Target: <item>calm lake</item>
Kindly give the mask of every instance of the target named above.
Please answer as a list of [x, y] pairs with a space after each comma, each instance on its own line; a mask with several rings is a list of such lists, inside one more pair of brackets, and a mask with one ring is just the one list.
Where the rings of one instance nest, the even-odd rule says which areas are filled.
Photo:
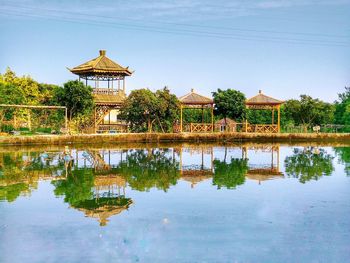
[[187, 144], [156, 146], [142, 145], [94, 147], [9, 148], [0, 148], [0, 262], [350, 262], [350, 147], [291, 146], [271, 144], [219, 145], [193, 145]]

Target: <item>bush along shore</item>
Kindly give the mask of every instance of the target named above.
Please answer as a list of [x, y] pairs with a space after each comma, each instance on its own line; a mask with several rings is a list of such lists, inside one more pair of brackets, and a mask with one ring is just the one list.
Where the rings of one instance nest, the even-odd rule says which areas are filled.
[[69, 135], [45, 135], [23, 136], [0, 136], [0, 145], [57, 145], [80, 144], [104, 144], [140, 142], [145, 143], [172, 142], [267, 142], [272, 143], [276, 142], [283, 143], [312, 142], [321, 142], [350, 143], [350, 133], [343, 133], [339, 134], [333, 133], [279, 133], [272, 134], [251, 133], [225, 133], [131, 133], [109, 134], [91, 134]]

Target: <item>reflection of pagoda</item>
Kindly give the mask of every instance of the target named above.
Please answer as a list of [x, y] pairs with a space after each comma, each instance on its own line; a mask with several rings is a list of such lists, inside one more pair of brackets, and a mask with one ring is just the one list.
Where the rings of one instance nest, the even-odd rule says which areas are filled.
[[[213, 147], [209, 147], [183, 148], [182, 147], [177, 150], [179, 154], [180, 158], [180, 175], [182, 179], [191, 183], [191, 189], [199, 182], [204, 181], [213, 177]], [[189, 153], [191, 155], [201, 155], [201, 165], [183, 165], [183, 152]], [[204, 155], [210, 155], [210, 167], [206, 167], [204, 163]]]
[[94, 182], [95, 193], [93, 199], [85, 200], [81, 202], [73, 207], [85, 213], [85, 216], [95, 218], [99, 221], [101, 226], [105, 226], [108, 222], [108, 218], [115, 215], [119, 214], [125, 210], [127, 210], [132, 203], [133, 203], [131, 199], [125, 197], [125, 191], [126, 183], [125, 179], [118, 175], [113, 175], [101, 176], [97, 175]]
[[[246, 177], [252, 180], [255, 180], [259, 182], [260, 185], [262, 181], [270, 180], [275, 178], [279, 178], [283, 177], [283, 173], [280, 172], [279, 163], [279, 153], [280, 151], [279, 146], [265, 146], [249, 147], [245, 146], [243, 147], [242, 148], [242, 157], [247, 159], [248, 157], [248, 150], [253, 150], [263, 152], [271, 153], [271, 161], [269, 164], [249, 165], [249, 168]], [[275, 155], [276, 153], [276, 157], [275, 159]]]

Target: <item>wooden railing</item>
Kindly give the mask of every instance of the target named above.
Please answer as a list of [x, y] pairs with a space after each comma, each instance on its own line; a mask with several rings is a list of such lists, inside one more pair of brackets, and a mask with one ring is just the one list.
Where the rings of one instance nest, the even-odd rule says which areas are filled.
[[126, 124], [101, 124], [97, 126], [97, 132], [101, 133], [116, 132], [127, 132], [128, 130], [128, 125]]
[[247, 132], [265, 133], [278, 133], [278, 127], [277, 125], [259, 124], [248, 124], [247, 127]]
[[[197, 133], [206, 132], [212, 132], [213, 130], [213, 125], [209, 123], [191, 123], [187, 124], [183, 124], [182, 131], [185, 132]], [[177, 133], [180, 132], [181, 128], [180, 129], [180, 124], [175, 124], [173, 127], [173, 132]]]
[[109, 95], [118, 95], [119, 92], [122, 92], [115, 89], [101, 88], [93, 88], [93, 89], [92, 93], [94, 94]]

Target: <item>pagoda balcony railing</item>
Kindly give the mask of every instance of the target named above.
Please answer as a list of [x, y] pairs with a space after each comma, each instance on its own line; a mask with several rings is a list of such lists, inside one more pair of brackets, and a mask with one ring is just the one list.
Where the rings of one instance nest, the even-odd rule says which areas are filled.
[[93, 94], [108, 95], [117, 95], [121, 92], [123, 91], [119, 90], [119, 91], [115, 89], [101, 88], [93, 88], [92, 94], [93, 92]]

